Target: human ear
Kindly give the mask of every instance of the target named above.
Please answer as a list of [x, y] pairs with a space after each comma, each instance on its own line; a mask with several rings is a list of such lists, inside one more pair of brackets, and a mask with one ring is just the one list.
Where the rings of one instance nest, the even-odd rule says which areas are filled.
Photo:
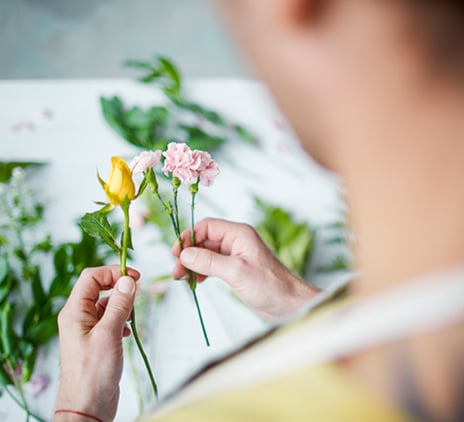
[[273, 3], [274, 16], [279, 22], [281, 24], [295, 29], [300, 28], [308, 28], [311, 24], [315, 24], [324, 14], [328, 8], [331, 1], [329, 0], [271, 0]]

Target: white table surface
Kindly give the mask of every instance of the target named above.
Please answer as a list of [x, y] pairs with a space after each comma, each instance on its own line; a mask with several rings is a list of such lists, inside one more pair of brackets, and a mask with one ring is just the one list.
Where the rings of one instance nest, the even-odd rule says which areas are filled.
[[[130, 104], [150, 105], [163, 99], [153, 88], [125, 79], [94, 80], [0, 81], [0, 160], [23, 160], [44, 161], [50, 164], [37, 172], [38, 176], [33, 182], [47, 201], [46, 225], [56, 241], [76, 240], [78, 233], [73, 222], [85, 212], [94, 209], [93, 201], [104, 198], [95, 176], [97, 166], [104, 178], [108, 175], [110, 155], [134, 156], [137, 151], [118, 136], [105, 122], [100, 111], [99, 96], [119, 95]], [[265, 89], [256, 82], [233, 79], [191, 80], [186, 87], [191, 98], [222, 113], [253, 131], [262, 144], [260, 149], [255, 149], [238, 142], [229, 143], [216, 157], [222, 172], [211, 188], [203, 189], [199, 196], [197, 217], [212, 216], [253, 223], [257, 219], [252, 197], [256, 195], [292, 210], [295, 216], [317, 227], [340, 219], [340, 209], [337, 184], [333, 177], [318, 167], [303, 154]], [[169, 392], [197, 368], [210, 359], [228, 351], [265, 329], [267, 325], [251, 311], [234, 299], [221, 281], [210, 279], [197, 289], [212, 346], [205, 347], [190, 293], [181, 282], [172, 282], [164, 301], [155, 307], [149, 318], [143, 322], [148, 337], [148, 352], [158, 381], [161, 397]], [[173, 261], [166, 247], [154, 244], [155, 233], [151, 227], [134, 231], [136, 260], [133, 264], [147, 279], [170, 271]], [[30, 398], [31, 408], [45, 418], [51, 418], [54, 406], [58, 376], [58, 350], [56, 340], [41, 354], [35, 373], [48, 373], [52, 379], [50, 387], [36, 399]], [[137, 416], [137, 402], [133, 380], [126, 364], [121, 385], [121, 401], [116, 421], [130, 421]], [[17, 421], [26, 419], [5, 394], [0, 400], [0, 420]], [[319, 245], [314, 258], [321, 262], [327, 261], [330, 251]], [[336, 278], [319, 280], [320, 283], [337, 282]], [[51, 113], [50, 119], [43, 116], [43, 109]]]

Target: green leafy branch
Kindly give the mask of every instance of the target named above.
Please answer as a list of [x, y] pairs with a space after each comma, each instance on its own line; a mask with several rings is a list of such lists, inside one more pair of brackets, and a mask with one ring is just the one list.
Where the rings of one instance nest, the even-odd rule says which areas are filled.
[[255, 202], [261, 214], [261, 219], [255, 228], [265, 243], [276, 255], [283, 264], [300, 277], [304, 277], [306, 269], [309, 263], [314, 244], [314, 232], [307, 223], [295, 221], [291, 213], [279, 207], [274, 206], [256, 197]]
[[[259, 198], [255, 198], [255, 202], [260, 214], [260, 220], [256, 226], [256, 229], [265, 243], [288, 268], [296, 274], [303, 278], [305, 277], [305, 273], [310, 265], [311, 257], [314, 251], [316, 234], [320, 229], [315, 229], [306, 223], [297, 221], [290, 212], [280, 207], [275, 206], [266, 202]], [[347, 245], [346, 232], [346, 228], [344, 222], [336, 222], [321, 228], [326, 229], [329, 235], [324, 245], [339, 245], [343, 247]], [[330, 273], [340, 271], [345, 271], [349, 269], [349, 263], [347, 257], [341, 253], [337, 253], [327, 264], [316, 267], [316, 273]]]
[[127, 61], [126, 65], [145, 72], [143, 76], [138, 79], [140, 82], [153, 84], [159, 87], [167, 101], [165, 106], [155, 105], [144, 109], [138, 106], [127, 107], [118, 96], [100, 98], [103, 115], [108, 124], [124, 139], [131, 144], [142, 149], [157, 150], [164, 150], [171, 139], [176, 139], [184, 141], [193, 149], [199, 149], [210, 152], [220, 149], [228, 139], [237, 139], [252, 145], [257, 145], [257, 140], [250, 132], [241, 125], [231, 122], [219, 113], [189, 100], [183, 90], [182, 78], [178, 69], [170, 60], [162, 56], [157, 56], [153, 63], [131, 60]]
[[[99, 256], [99, 243], [82, 231], [80, 241], [54, 245], [50, 235], [44, 232], [43, 221], [44, 206], [36, 199], [35, 194], [27, 183], [25, 169], [29, 167], [37, 167], [37, 163], [8, 162], [0, 164], [0, 171], [5, 176], [0, 187], [0, 350], [0, 384], [16, 403], [25, 410], [27, 419], [33, 417], [38, 420], [42, 420], [30, 411], [23, 389], [24, 385], [31, 379], [39, 350], [57, 335], [57, 315], [75, 280], [85, 267], [103, 265], [105, 260]], [[40, 268], [47, 262], [51, 262], [53, 271], [51, 277], [44, 277]]]

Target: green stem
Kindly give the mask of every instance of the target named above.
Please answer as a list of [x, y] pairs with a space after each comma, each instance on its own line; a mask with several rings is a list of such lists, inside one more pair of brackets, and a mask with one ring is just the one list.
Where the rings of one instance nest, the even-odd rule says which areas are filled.
[[151, 188], [153, 192], [158, 198], [163, 207], [168, 214], [170, 218], [174, 228], [176, 235], [179, 231], [179, 227], [178, 222], [176, 222], [172, 208], [164, 201], [159, 192], [157, 185], [156, 186]]
[[127, 349], [129, 361], [130, 369], [134, 380], [137, 396], [138, 402], [139, 414], [142, 414], [144, 411], [144, 406], [143, 397], [140, 384], [135, 365], [134, 359], [133, 348], [133, 343], [128, 341], [127, 345]]
[[[126, 203], [122, 202], [121, 206], [124, 216], [124, 229], [120, 257], [121, 275], [127, 275], [127, 251], [130, 239], [129, 216], [129, 210], [130, 202]], [[134, 339], [143, 361], [149, 376], [155, 397], [159, 396], [158, 395], [157, 387], [150, 364], [137, 331], [135, 315], [135, 309], [133, 308], [131, 312], [131, 319], [130, 324]]]
[[195, 289], [194, 291], [193, 289], [192, 292], [196, 307], [199, 318], [200, 321], [203, 334], [206, 344], [209, 348], [210, 344], [206, 330], [203, 319], [198, 300]]
[[[192, 190], [191, 203], [191, 245], [195, 247], [195, 233], [194, 229], [195, 223], [194, 213], [195, 209], [195, 203], [196, 193], [198, 193], [194, 190]], [[194, 271], [193, 274], [193, 288], [193, 292], [196, 288], [197, 282], [197, 275]], [[198, 189], [198, 183], [197, 181], [196, 190]]]
[[131, 314], [131, 320], [130, 324], [134, 339], [141, 355], [145, 366], [149, 376], [152, 387], [155, 397], [158, 397], [158, 392], [157, 385], [146, 354], [145, 352], [137, 331], [136, 325], [135, 312], [133, 307]]
[[[197, 284], [197, 275], [194, 271], [192, 274], [193, 279], [192, 282], [193, 288], [191, 288], [193, 295], [197, 311], [200, 321], [205, 341], [208, 347], [210, 346], [209, 340], [207, 334], [203, 319], [198, 300], [195, 289]], [[195, 220], [194, 216], [195, 208], [195, 200], [198, 188], [198, 181], [191, 191], [192, 195], [191, 204], [191, 245], [194, 246], [196, 242], [195, 239], [195, 230], [194, 232]]]
[[180, 224], [179, 220], [178, 201], [178, 189], [179, 188], [174, 185], [173, 186], [173, 199], [174, 197], [173, 206], [174, 208], [173, 212], [176, 228], [175, 228], [180, 240]]
[[36, 415], [31, 412], [27, 403], [23, 390], [21, 382], [18, 379], [16, 375], [16, 370], [10, 359], [6, 358], [6, 362], [10, 372], [12, 380], [21, 400], [19, 400], [12, 394], [5, 385], [5, 389], [10, 396], [26, 413], [26, 422], [32, 417], [40, 422], [46, 422]]
[[[195, 291], [196, 287], [196, 273], [187, 269], [186, 270], [189, 285], [192, 292], [197, 311], [206, 345], [209, 347], [210, 345], [203, 319], [197, 296]], [[181, 238], [180, 227], [178, 212], [178, 187], [173, 183], [173, 195], [174, 199], [173, 203], [174, 211], [174, 219], [177, 224], [174, 224], [174, 228], [181, 252], [184, 248], [183, 243]], [[196, 192], [192, 193], [191, 217], [192, 227], [192, 234], [191, 238], [193, 247], [195, 245], [194, 224], [194, 203]]]
[[14, 394], [9, 390], [8, 386], [5, 386], [4, 390], [5, 390], [12, 400], [27, 413], [27, 420], [31, 417], [38, 421], [39, 422], [46, 422], [45, 420], [31, 412], [28, 407], [27, 405], [26, 405], [16, 398]]
[[120, 204], [123, 211], [124, 217], [124, 225], [122, 242], [120, 256], [120, 262], [121, 274], [126, 277], [127, 273], [127, 251], [129, 243], [130, 230], [129, 223], [129, 204]]

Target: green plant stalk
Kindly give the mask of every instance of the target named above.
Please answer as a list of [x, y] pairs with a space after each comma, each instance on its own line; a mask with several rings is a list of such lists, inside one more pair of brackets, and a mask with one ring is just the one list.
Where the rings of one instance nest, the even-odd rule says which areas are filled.
[[127, 348], [130, 368], [132, 375], [134, 379], [138, 402], [139, 414], [142, 414], [144, 411], [144, 404], [142, 392], [138, 377], [136, 368], [135, 366], [133, 350], [133, 343], [131, 342], [127, 342], [128, 346]]
[[40, 422], [46, 422], [38, 416], [31, 412], [27, 403], [20, 380], [16, 376], [16, 371], [10, 359], [6, 357], [6, 362], [8, 367], [15, 387], [19, 394], [20, 400], [17, 399], [9, 390], [7, 386], [5, 386], [5, 389], [10, 396], [26, 413], [26, 422], [28, 422], [31, 416], [35, 419]]
[[[205, 342], [208, 348], [210, 345], [209, 339], [208, 337], [205, 326], [201, 311], [196, 293], [196, 274], [192, 271], [186, 269], [187, 276], [189, 285], [192, 292], [196, 308], [199, 318]], [[173, 203], [175, 216], [174, 219], [177, 224], [177, 229], [175, 225], [174, 228], [181, 252], [184, 249], [179, 226], [178, 207], [178, 202], [177, 198], [178, 188], [173, 180], [174, 205]], [[191, 208], [192, 226], [192, 233], [194, 233], [193, 227], [194, 225], [194, 194], [192, 194], [192, 204]], [[194, 246], [195, 242], [194, 236], [193, 239], [192, 246]]]
[[4, 390], [5, 390], [12, 400], [27, 413], [27, 419], [28, 421], [30, 416], [39, 422], [46, 422], [45, 420], [30, 411], [27, 405], [26, 405], [15, 397], [13, 393], [9, 390], [8, 386], [5, 386]]
[[[197, 275], [194, 271], [192, 274], [193, 279], [191, 284], [190, 284], [194, 299], [201, 325], [203, 333], [206, 343], [209, 348], [210, 345], [209, 340], [207, 335], [203, 319], [198, 300], [196, 293]], [[194, 246], [196, 242], [195, 241], [195, 233], [194, 228], [195, 224], [195, 220], [194, 216], [195, 212], [195, 201], [196, 195], [198, 191], [198, 185], [199, 181], [197, 181], [196, 184], [192, 185], [191, 190], [192, 195], [191, 206], [191, 245]]]
[[[123, 276], [127, 275], [127, 251], [129, 243], [130, 228], [129, 227], [129, 202], [123, 203], [121, 205], [124, 217], [124, 227], [120, 258], [121, 273]], [[155, 397], [159, 396], [156, 382], [150, 365], [139, 336], [136, 326], [135, 310], [133, 306], [131, 313], [131, 317], [130, 326], [138, 349], [140, 353], [149, 376], [152, 387]]]

